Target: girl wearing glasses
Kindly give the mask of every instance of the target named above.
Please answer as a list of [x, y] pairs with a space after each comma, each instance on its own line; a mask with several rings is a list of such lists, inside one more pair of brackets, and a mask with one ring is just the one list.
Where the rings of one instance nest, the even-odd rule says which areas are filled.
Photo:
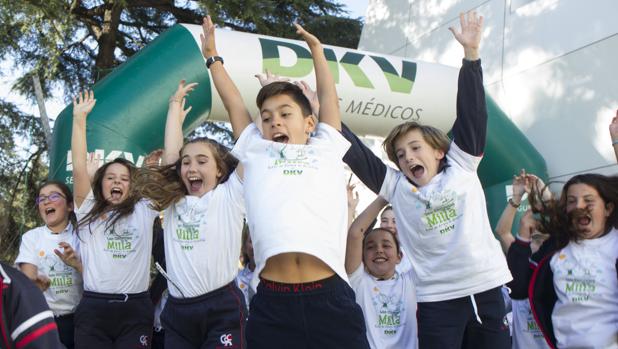
[[76, 219], [73, 207], [73, 196], [66, 184], [56, 181], [48, 181], [41, 185], [35, 201], [40, 215], [45, 224], [27, 232], [23, 235], [16, 263], [27, 277], [34, 281], [43, 292], [58, 327], [61, 341], [68, 349], [73, 348], [74, 325], [73, 316], [82, 294], [82, 267], [73, 247], [77, 248], [79, 240], [75, 231]]

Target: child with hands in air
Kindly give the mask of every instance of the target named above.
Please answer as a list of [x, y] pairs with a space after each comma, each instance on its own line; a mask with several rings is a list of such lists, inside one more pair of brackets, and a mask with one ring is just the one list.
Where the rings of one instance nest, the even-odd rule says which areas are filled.
[[136, 169], [128, 160], [117, 158], [103, 165], [90, 177], [89, 164], [97, 163], [93, 158], [87, 159], [86, 120], [95, 105], [94, 92], [81, 93], [73, 102], [72, 155], [74, 186], [74, 199], [79, 226], [80, 252], [83, 269], [84, 294], [75, 314], [75, 348], [107, 348], [150, 347], [154, 310], [147, 291], [149, 286], [152, 243], [152, 232], [153, 220], [159, 213], [149, 207], [149, 203], [134, 193], [132, 176]]
[[367, 337], [371, 348], [378, 349], [417, 348], [416, 291], [414, 286], [412, 270], [399, 271], [397, 268], [403, 257], [397, 235], [393, 230], [383, 227], [373, 229], [368, 228], [375, 219], [380, 211], [387, 203], [384, 199], [378, 196], [354, 221], [348, 231], [346, 258], [345, 266], [355, 293], [357, 302], [363, 310], [367, 331]]
[[363, 316], [348, 283], [344, 265], [346, 230], [346, 205], [345, 178], [342, 158], [350, 145], [339, 133], [341, 126], [337, 95], [334, 80], [331, 74], [319, 40], [297, 24], [297, 33], [304, 38], [312, 53], [316, 77], [317, 94], [320, 105], [319, 124], [313, 119], [311, 106], [300, 87], [288, 82], [274, 82], [263, 87], [257, 97], [262, 133], [252, 122], [238, 91], [225, 70], [222, 60], [213, 58], [218, 56], [215, 43], [215, 29], [208, 16], [203, 23], [202, 49], [204, 56], [210, 63], [210, 72], [216, 88], [228, 112], [237, 143], [232, 151], [244, 167], [245, 200], [247, 208], [247, 219], [253, 243], [256, 266], [253, 285], [259, 284], [251, 305], [251, 312], [247, 326], [247, 341], [250, 348], [293, 347], [297, 346], [367, 348]]
[[243, 185], [241, 181], [242, 167], [236, 167], [237, 161], [226, 148], [215, 141], [205, 138], [196, 138], [183, 144], [182, 124], [191, 107], [185, 109], [186, 96], [197, 84], [181, 80], [174, 95], [170, 97], [165, 131], [164, 166], [139, 170], [136, 182], [136, 190], [142, 195], [150, 199], [156, 209], [163, 211], [163, 226], [169, 297], [161, 316], [161, 322], [165, 330], [165, 346], [171, 348], [216, 348], [223, 347], [246, 348], [245, 333], [246, 309], [244, 295], [235, 283], [244, 217]]
[[461, 31], [449, 28], [464, 50], [464, 57], [459, 76], [457, 100], [457, 117], [453, 126], [453, 142], [441, 131], [433, 127], [412, 122], [406, 122], [394, 128], [383, 143], [390, 160], [397, 164], [398, 170], [388, 167], [350, 131], [344, 127], [343, 133], [352, 145], [344, 160], [365, 185], [391, 203], [396, 216], [398, 235], [405, 250], [409, 255], [415, 277], [418, 306], [418, 332], [420, 348], [453, 348], [465, 346], [480, 348], [510, 348], [508, 325], [505, 325], [505, 307], [500, 286], [512, 280], [504, 256], [489, 224], [484, 193], [477, 172], [484, 151], [487, 123], [487, 115], [479, 50], [482, 35], [483, 19], [474, 12], [460, 15]]

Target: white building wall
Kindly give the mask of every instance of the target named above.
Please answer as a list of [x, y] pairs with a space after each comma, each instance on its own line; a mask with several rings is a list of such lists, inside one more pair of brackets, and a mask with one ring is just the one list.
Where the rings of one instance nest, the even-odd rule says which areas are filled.
[[550, 177], [556, 180], [565, 180], [576, 173], [592, 171], [607, 174], [618, 173], [609, 134], [608, 126], [618, 107], [618, 21], [614, 20], [618, 12], [618, 0], [611, 0], [369, 0], [359, 49], [403, 56], [409, 58], [460, 67], [463, 51], [447, 28], [451, 26], [458, 28], [458, 14], [463, 11], [475, 10], [485, 17], [485, 31], [481, 49], [487, 90], [514, 122], [529, 138], [546, 160]]

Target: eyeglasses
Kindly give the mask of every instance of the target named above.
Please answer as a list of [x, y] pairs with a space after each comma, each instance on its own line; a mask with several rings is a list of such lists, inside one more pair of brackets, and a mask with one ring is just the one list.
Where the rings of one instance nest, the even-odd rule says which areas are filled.
[[58, 193], [52, 193], [49, 195], [43, 195], [39, 196], [35, 199], [35, 203], [38, 205], [48, 200], [51, 202], [56, 202], [62, 198], [62, 199], [66, 198], [64, 196]]

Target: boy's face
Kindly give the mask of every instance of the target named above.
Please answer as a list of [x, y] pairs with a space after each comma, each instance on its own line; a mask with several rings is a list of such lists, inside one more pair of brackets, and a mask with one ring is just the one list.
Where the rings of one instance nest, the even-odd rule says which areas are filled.
[[384, 279], [388, 279], [392, 277], [395, 271], [396, 265], [401, 262], [401, 256], [398, 251], [392, 234], [382, 230], [375, 230], [366, 237], [363, 248], [363, 261], [368, 272], [375, 277]]
[[280, 94], [266, 99], [263, 103], [260, 112], [263, 134], [263, 138], [277, 142], [295, 144], [306, 144], [310, 136], [310, 133], [315, 129], [315, 124], [312, 117], [303, 115], [301, 108], [291, 97], [285, 94]]
[[442, 150], [431, 147], [425, 140], [420, 129], [415, 129], [410, 131], [406, 134], [398, 138], [395, 143], [395, 151], [398, 166], [405, 176], [419, 186], [423, 186], [429, 183], [430, 181], [438, 172], [440, 160], [444, 158], [445, 154]]

